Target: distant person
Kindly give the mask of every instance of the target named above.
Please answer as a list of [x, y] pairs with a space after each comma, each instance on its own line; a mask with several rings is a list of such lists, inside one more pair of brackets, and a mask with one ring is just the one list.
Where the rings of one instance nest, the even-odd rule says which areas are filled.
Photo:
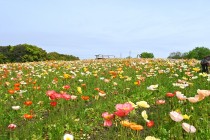
[[201, 61], [202, 72], [208, 73], [208, 62], [207, 57], [204, 57]]

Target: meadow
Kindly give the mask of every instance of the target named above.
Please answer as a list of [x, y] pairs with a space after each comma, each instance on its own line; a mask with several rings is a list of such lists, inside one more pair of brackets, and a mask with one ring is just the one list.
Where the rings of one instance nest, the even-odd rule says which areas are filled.
[[210, 74], [201, 73], [199, 61], [192, 59], [188, 60], [162, 59], [106, 59], [102, 60], [59, 61], [32, 62], [30, 63], [17, 63], [1, 64], [0, 71], [0, 140], [60, 140], [64, 139], [64, 135], [69, 134], [76, 140], [145, 140], [205, 140], [210, 139]]

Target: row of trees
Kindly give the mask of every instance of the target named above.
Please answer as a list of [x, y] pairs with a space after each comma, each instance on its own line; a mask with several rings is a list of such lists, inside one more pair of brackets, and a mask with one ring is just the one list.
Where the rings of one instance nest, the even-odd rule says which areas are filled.
[[179, 52], [174, 52], [170, 53], [170, 56], [169, 54], [168, 58], [177, 59], [192, 59], [192, 58], [200, 60], [206, 56], [210, 55], [210, 49], [205, 47], [197, 47], [192, 50], [188, 52], [183, 53]]
[[[170, 56], [169, 54], [168, 58], [173, 59], [192, 59], [192, 58], [200, 60], [206, 56], [210, 55], [210, 49], [205, 47], [197, 47], [192, 50], [188, 52], [183, 53], [179, 52], [180, 51], [170, 53]], [[154, 57], [153, 53], [144, 52], [142, 53], [137, 55], [137, 58], [154, 58]]]
[[68, 55], [60, 54], [56, 52], [47, 53], [46, 51], [41, 48], [38, 47], [33, 45], [25, 44], [19, 44], [21, 45], [11, 46], [0, 46], [0, 63], [20, 62], [30, 62], [37, 61], [54, 60], [65, 60], [69, 61], [74, 60], [79, 60], [79, 58], [72, 55]]

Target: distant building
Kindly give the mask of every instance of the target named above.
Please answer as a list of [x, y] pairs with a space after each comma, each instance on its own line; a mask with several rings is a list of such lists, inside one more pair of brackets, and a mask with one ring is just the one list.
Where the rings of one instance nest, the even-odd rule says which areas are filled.
[[115, 58], [115, 56], [113, 55], [105, 55], [99, 54], [94, 56], [96, 56], [96, 59], [102, 59], [111, 58]]

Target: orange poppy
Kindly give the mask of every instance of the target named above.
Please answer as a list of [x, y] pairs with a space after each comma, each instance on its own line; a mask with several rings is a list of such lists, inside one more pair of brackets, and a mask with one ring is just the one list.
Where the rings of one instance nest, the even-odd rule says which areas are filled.
[[100, 90], [98, 91], [102, 94], [107, 94], [102, 90]]
[[143, 126], [141, 125], [134, 124], [129, 127], [133, 130], [134, 130], [138, 131], [143, 130]]
[[109, 74], [113, 76], [116, 76], [118, 74], [114, 71], [109, 71]]
[[27, 106], [30, 106], [32, 103], [32, 101], [26, 101], [23, 103]]
[[7, 91], [11, 94], [14, 94], [15, 92], [15, 90], [11, 89]]
[[94, 88], [94, 90], [99, 91], [101, 90], [98, 88]]
[[86, 84], [81, 84], [82, 87], [86, 87]]
[[33, 89], [37, 89], [37, 90], [41, 89], [40, 86], [34, 86]]
[[20, 83], [15, 83], [14, 85], [15, 87], [19, 87], [20, 85]]
[[88, 96], [81, 96], [82, 100], [86, 100], [84, 101], [89, 100], [90, 97]]
[[33, 117], [33, 115], [28, 114], [24, 114], [24, 118], [27, 119], [32, 119]]
[[141, 83], [140, 79], [139, 81], [138, 79], [137, 81], [133, 83], [136, 85], [140, 85]]
[[130, 127], [131, 125], [135, 125], [137, 123], [131, 122], [130, 122], [127, 120], [119, 122], [122, 123], [120, 124], [126, 127]]
[[20, 89], [20, 87], [14, 87], [15, 92], [16, 91], [19, 91]]

